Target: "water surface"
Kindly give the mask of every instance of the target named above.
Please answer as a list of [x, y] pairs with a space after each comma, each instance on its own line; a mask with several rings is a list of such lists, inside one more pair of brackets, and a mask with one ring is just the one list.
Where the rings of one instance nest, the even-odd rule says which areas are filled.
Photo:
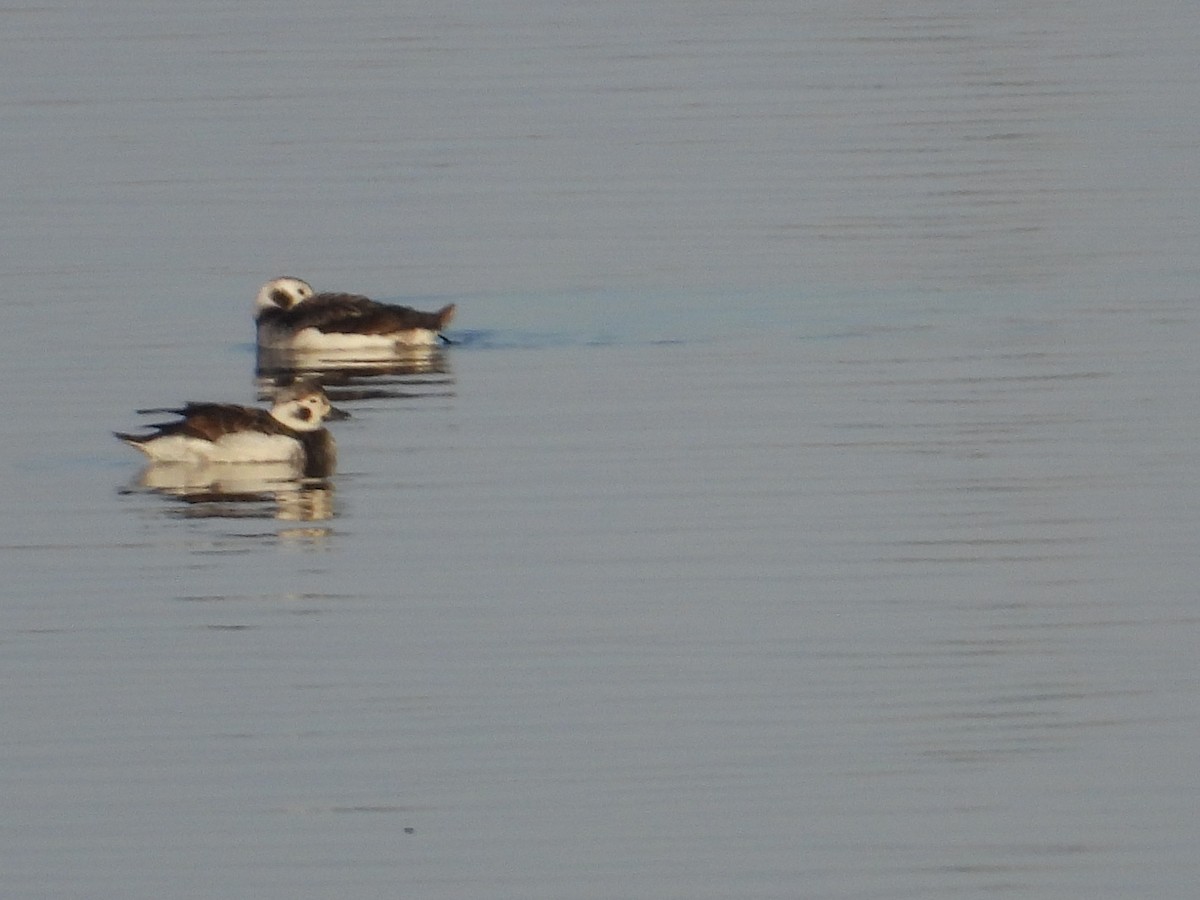
[[[97, 11], [19, 6], [0, 12], [0, 144], [5, 150], [3, 350], [10, 426], [3, 430], [4, 720], [0, 860], [11, 897], [771, 897], [1191, 897], [1196, 881], [1196, 407], [1196, 14], [1185, 4], [982, 7], [662, 3], [509, 3], [500, 8], [255, 3], [205, 10], [122, 2]], [[205, 399], [255, 403], [266, 388], [252, 348], [251, 300], [261, 281], [282, 273], [418, 306], [460, 303], [451, 345], [430, 366], [331, 384], [354, 417], [337, 425], [340, 469], [320, 490], [243, 489], [239, 500], [144, 491], [137, 457], [108, 436], [137, 424], [133, 409]]]

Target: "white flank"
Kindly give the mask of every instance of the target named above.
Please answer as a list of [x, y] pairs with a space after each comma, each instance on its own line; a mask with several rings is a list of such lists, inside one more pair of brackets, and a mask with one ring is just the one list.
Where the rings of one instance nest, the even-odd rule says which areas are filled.
[[303, 449], [298, 441], [285, 435], [270, 435], [259, 432], [247, 431], [222, 436], [215, 442], [179, 435], [171, 435], [132, 445], [156, 462], [203, 463], [286, 462], [296, 464], [302, 463], [304, 458]]
[[427, 329], [412, 329], [384, 334], [367, 334], [352, 332], [322, 332], [315, 328], [306, 328], [294, 333], [263, 322], [258, 329], [258, 345], [265, 347], [306, 351], [357, 350], [393, 350], [399, 347], [433, 346], [439, 342], [436, 333]]

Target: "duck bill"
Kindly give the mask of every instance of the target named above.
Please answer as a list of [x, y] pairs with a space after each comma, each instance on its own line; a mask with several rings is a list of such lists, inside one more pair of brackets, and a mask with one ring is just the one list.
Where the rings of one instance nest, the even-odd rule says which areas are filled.
[[331, 407], [329, 411], [324, 418], [327, 420], [332, 421], [343, 420], [351, 418], [351, 415], [347, 412], [337, 407]]

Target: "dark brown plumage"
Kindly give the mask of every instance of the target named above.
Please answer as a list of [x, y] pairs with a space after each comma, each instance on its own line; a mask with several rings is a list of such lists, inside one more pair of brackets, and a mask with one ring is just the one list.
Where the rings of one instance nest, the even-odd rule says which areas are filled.
[[282, 424], [265, 410], [232, 404], [186, 402], [183, 407], [174, 409], [139, 410], [140, 413], [162, 413], [180, 416], [178, 420], [147, 425], [156, 431], [143, 435], [115, 433], [119, 439], [134, 443], [143, 443], [163, 436], [180, 435], [214, 442], [224, 435], [242, 431], [255, 431], [265, 434], [277, 434], [297, 438], [298, 432]]

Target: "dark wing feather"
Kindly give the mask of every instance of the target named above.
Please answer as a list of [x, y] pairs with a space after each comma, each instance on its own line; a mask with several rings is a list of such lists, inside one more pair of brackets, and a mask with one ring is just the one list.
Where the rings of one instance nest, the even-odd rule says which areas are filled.
[[289, 430], [263, 410], [231, 404], [203, 403], [188, 402], [181, 409], [156, 411], [172, 412], [182, 417], [176, 421], [152, 424], [148, 427], [156, 430], [153, 434], [144, 436], [141, 440], [170, 435], [180, 435], [214, 442], [224, 435], [237, 431], [252, 430], [270, 434], [290, 434]]
[[258, 320], [295, 330], [314, 328], [325, 333], [387, 334], [414, 329], [440, 330], [448, 323], [454, 312], [454, 306], [450, 305], [436, 312], [423, 312], [404, 306], [379, 303], [359, 295], [335, 293], [320, 293], [289, 309], [265, 309]]

